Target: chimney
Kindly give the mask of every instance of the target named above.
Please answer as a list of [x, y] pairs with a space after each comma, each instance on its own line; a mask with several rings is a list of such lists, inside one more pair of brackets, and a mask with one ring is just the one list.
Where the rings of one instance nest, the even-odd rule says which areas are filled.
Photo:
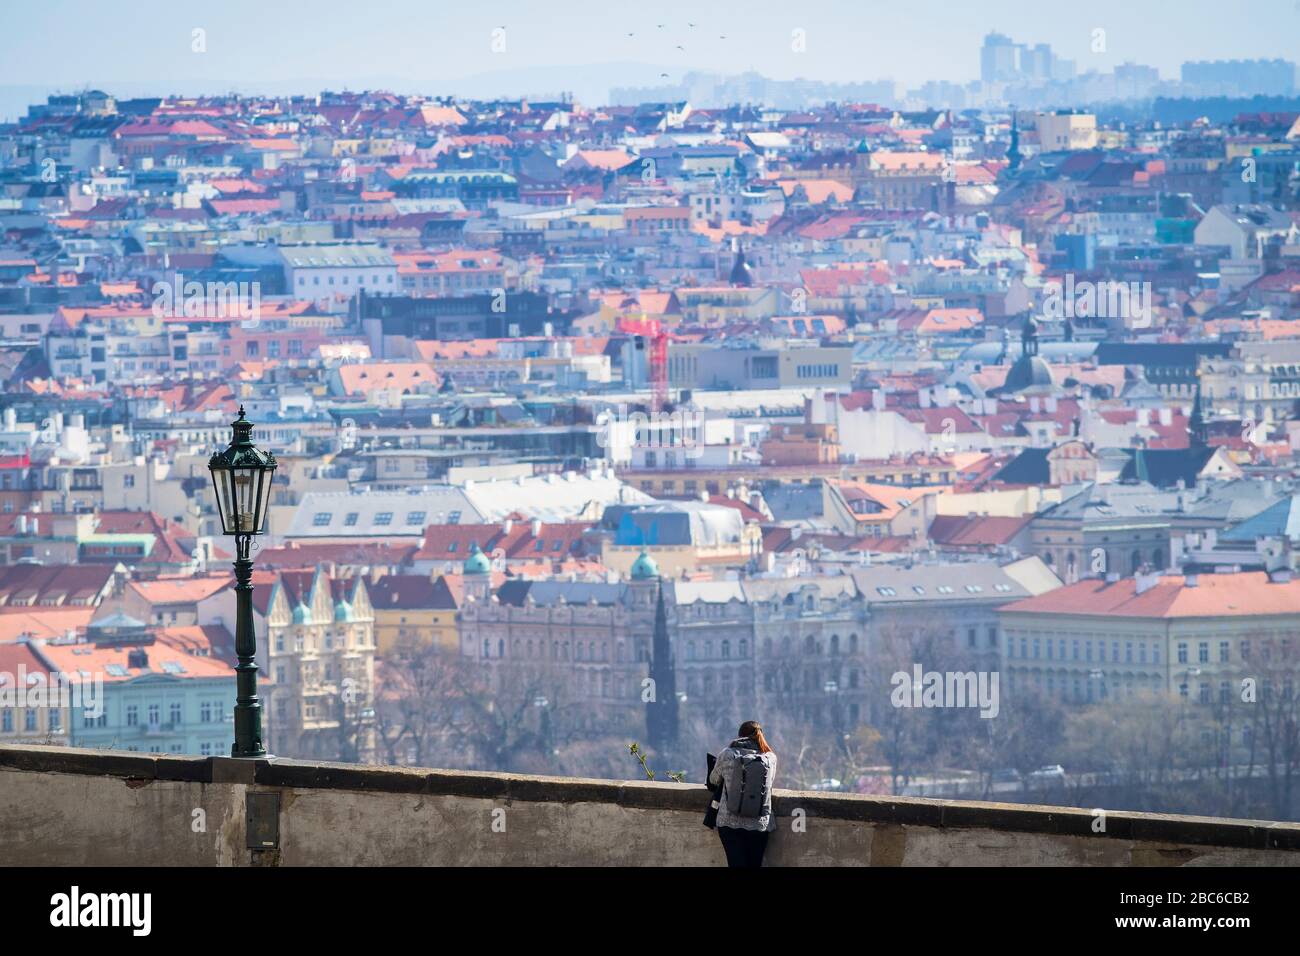
[[503, 524], [503, 534], [508, 535], [513, 531], [514, 520], [511, 518], [507, 518]]
[[1194, 588], [1198, 586], [1199, 582], [1197, 574], [1187, 574], [1184, 579], [1185, 587]]
[[1038, 413], [1040, 405], [1038, 396], [1030, 396], [1029, 401], [1029, 406], [1031, 413]]
[[531, 533], [534, 538], [540, 537], [542, 529], [542, 521], [538, 518], [534, 518], [531, 523]]
[[1162, 426], [1168, 426], [1172, 424], [1172, 410], [1166, 406], [1159, 409], [1159, 421]]

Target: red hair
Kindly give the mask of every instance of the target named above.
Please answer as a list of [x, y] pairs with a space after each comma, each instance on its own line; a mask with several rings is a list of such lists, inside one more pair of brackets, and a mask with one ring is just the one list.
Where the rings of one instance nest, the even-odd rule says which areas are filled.
[[760, 724], [755, 721], [746, 721], [740, 726], [738, 734], [741, 737], [751, 737], [755, 739], [758, 746], [759, 752], [764, 754], [773, 752], [764, 735]]

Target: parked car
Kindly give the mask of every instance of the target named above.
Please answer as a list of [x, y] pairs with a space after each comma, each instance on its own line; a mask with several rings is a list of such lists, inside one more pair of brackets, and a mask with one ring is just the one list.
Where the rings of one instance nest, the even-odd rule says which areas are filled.
[[842, 789], [842, 784], [840, 780], [833, 778], [824, 778], [810, 785], [808, 789], [815, 791], [838, 791]]
[[1062, 766], [1058, 765], [1047, 765], [1039, 768], [1029, 774], [1028, 778], [1031, 782], [1040, 783], [1064, 782], [1065, 778], [1065, 772]]

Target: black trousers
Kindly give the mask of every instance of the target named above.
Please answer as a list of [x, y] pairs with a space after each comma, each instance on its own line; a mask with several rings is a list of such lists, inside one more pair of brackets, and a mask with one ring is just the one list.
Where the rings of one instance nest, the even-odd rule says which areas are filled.
[[717, 828], [727, 859], [728, 867], [739, 868], [757, 868], [761, 867], [769, 835], [768, 831], [755, 831], [738, 828], [721, 826]]

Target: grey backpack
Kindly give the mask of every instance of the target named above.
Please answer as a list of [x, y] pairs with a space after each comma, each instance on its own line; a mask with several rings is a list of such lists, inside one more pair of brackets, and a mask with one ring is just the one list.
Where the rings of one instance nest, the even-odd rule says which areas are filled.
[[735, 816], [756, 818], [762, 815], [766, 805], [769, 789], [770, 768], [759, 752], [742, 750], [737, 753], [731, 779], [727, 781], [726, 795], [728, 811]]

